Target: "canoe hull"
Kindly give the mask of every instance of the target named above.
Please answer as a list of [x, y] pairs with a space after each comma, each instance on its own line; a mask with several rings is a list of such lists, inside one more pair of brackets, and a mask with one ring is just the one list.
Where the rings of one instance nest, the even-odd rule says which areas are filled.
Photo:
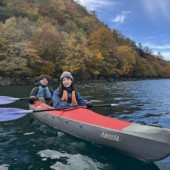
[[[97, 144], [102, 145], [116, 149], [123, 153], [140, 160], [150, 162], [157, 161], [162, 159], [166, 157], [170, 154], [170, 130], [151, 126], [143, 125], [118, 120], [104, 116], [98, 114], [90, 110], [83, 108], [72, 109], [74, 110], [60, 111], [36, 112], [32, 114], [40, 121], [48, 125], [60, 130], [77, 137]], [[45, 109], [44, 104], [38, 103], [39, 108], [35, 105], [30, 105], [30, 109], [37, 110]], [[78, 118], [83, 113], [84, 117]], [[102, 123], [102, 119], [107, 123], [104, 124]], [[91, 116], [94, 120], [89, 120]], [[119, 125], [116, 127], [117, 120]], [[101, 122], [96, 121], [101, 119]], [[113, 120], [113, 125], [111, 124]], [[113, 127], [115, 123], [115, 128]], [[95, 124], [93, 121], [95, 120]]]

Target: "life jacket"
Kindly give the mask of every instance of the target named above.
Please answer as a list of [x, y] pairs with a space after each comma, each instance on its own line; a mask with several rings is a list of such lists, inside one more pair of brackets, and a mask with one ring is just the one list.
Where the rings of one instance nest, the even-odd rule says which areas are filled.
[[[62, 95], [61, 100], [65, 102], [68, 102], [68, 98], [69, 98], [67, 90], [63, 90], [63, 91]], [[74, 104], [78, 104], [77, 101], [76, 96], [76, 92], [73, 90], [71, 94], [71, 103]]]
[[36, 96], [36, 98], [43, 98], [41, 97], [49, 99], [53, 96], [52, 95], [48, 87], [44, 87], [44, 88], [41, 86], [39, 86], [39, 88], [38, 92]]

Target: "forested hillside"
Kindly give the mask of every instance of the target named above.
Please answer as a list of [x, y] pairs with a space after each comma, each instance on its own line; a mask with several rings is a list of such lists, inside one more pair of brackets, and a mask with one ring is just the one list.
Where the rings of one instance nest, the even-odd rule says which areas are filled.
[[143, 47], [142, 44], [136, 45], [134, 41], [126, 37], [116, 30], [111, 30], [103, 23], [99, 21], [94, 12], [89, 12], [83, 7], [72, 0], [0, 0], [0, 77], [32, 77], [45, 73], [58, 78], [62, 71], [66, 70], [71, 71], [74, 75], [80, 79], [92, 79], [122, 77], [170, 77], [170, 63], [163, 60], [161, 54], [154, 56], [148, 47]]

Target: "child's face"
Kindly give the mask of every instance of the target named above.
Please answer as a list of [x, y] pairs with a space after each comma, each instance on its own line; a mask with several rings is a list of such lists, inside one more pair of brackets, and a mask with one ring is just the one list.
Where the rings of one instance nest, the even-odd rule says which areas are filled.
[[42, 78], [44, 79], [40, 80], [41, 85], [45, 86], [49, 83], [48, 82], [47, 78]]
[[65, 76], [62, 80], [62, 83], [64, 87], [70, 87], [72, 83], [72, 80], [70, 78], [66, 77]]

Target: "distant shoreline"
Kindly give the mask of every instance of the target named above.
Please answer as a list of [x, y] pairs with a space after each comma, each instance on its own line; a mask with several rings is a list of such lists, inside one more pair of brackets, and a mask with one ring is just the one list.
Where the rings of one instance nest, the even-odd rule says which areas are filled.
[[[110, 78], [91, 79], [87, 80], [80, 80], [76, 79], [75, 82], [78, 83], [94, 83], [109, 82], [126, 81], [131, 81], [148, 80], [153, 80], [166, 79], [170, 79], [170, 76], [169, 78], [161, 77], [145, 77], [141, 78], [143, 77], [138, 78], [134, 77], [120, 77], [114, 78], [110, 77]], [[31, 78], [14, 78], [4, 77], [6, 78], [0, 77], [0, 86], [6, 86], [23, 85], [32, 85], [36, 84], [36, 81], [37, 77]], [[52, 84], [56, 84], [59, 83], [59, 80], [58, 80], [54, 78], [53, 77], [50, 83]]]

